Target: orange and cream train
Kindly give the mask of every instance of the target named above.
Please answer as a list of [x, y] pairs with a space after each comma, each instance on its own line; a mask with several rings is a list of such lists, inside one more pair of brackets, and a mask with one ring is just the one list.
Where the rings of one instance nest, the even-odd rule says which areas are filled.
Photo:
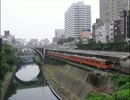
[[112, 67], [113, 62], [111, 61], [106, 60], [102, 59], [95, 58], [91, 57], [88, 57], [76, 55], [69, 54], [56, 52], [51, 51], [47, 51], [47, 54], [50, 56], [52, 56], [64, 59], [71, 61], [73, 61], [79, 63], [85, 64], [88, 65], [102, 69], [111, 69]]

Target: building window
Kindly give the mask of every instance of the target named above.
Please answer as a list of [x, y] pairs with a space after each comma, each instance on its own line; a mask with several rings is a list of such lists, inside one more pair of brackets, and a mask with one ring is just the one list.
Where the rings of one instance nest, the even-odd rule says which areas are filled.
[[117, 32], [115, 32], [115, 35], [117, 35]]

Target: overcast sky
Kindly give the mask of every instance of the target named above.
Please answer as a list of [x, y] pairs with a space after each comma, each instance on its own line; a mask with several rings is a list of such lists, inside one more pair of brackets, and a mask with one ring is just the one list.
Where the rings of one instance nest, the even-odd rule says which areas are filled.
[[[43, 39], [47, 38], [51, 41], [55, 34], [55, 29], [64, 29], [64, 14], [68, 7], [70, 7], [72, 3], [80, 1], [83, 1], [83, 0], [1, 0], [1, 31], [2, 35], [4, 34], [4, 30], [10, 30], [10, 32], [13, 36], [14, 34], [16, 38], [25, 38], [28, 40], [32, 38]], [[90, 5], [91, 5], [91, 9], [92, 23], [94, 23], [96, 18], [99, 18], [99, 0], [84, 0], [84, 2], [85, 4]]]

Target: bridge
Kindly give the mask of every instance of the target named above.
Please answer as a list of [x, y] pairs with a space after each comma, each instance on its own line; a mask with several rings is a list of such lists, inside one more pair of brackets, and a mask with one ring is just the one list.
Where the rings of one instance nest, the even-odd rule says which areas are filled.
[[19, 89], [23, 89], [32, 88], [36, 87], [47, 86], [47, 84], [44, 78], [45, 77], [42, 77], [36, 81], [30, 82], [23, 82], [19, 80], [15, 77], [15, 84], [18, 90]]
[[38, 50], [43, 56], [45, 54], [45, 50], [48, 49], [53, 49], [53, 45], [13, 45], [15, 52], [16, 52], [25, 48], [29, 48], [34, 50]]
[[72, 45], [55, 45], [51, 44], [49, 45], [13, 45], [15, 52], [17, 52], [17, 51], [25, 48], [29, 48], [34, 49], [40, 51], [40, 53], [44, 55], [45, 54], [45, 50], [48, 49], [54, 49], [63, 50], [74, 49], [78, 47], [75, 45], [70, 44]]
[[65, 50], [77, 48], [77, 46], [73, 45], [55, 45], [52, 44], [48, 45], [13, 45], [14, 50], [16, 54], [22, 50], [26, 48], [29, 48], [33, 50], [39, 54], [42, 60], [43, 58], [44, 60], [44, 57], [46, 49], [52, 49]]
[[47, 86], [47, 84], [44, 77], [42, 73], [42, 72], [41, 70], [37, 76], [37, 79], [32, 81], [27, 81], [27, 82], [20, 80], [15, 74], [14, 80], [15, 78], [15, 84], [17, 87], [17, 89], [32, 88], [35, 87]]
[[13, 45], [14, 51], [16, 54], [16, 55], [22, 50], [26, 48], [28, 48], [34, 50], [40, 57], [42, 61], [42, 65], [43, 63], [45, 52], [46, 49], [52, 49], [53, 47], [53, 45]]
[[19, 57], [22, 59], [27, 58], [34, 58], [36, 56], [32, 55], [23, 55]]

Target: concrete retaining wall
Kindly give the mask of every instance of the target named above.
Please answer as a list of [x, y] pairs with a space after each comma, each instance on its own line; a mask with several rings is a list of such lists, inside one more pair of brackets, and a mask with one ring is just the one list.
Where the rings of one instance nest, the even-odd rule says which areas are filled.
[[[100, 92], [105, 91], [106, 93], [107, 94], [109, 88], [108, 86], [108, 82], [109, 78], [107, 74], [107, 73], [95, 71], [95, 72], [88, 71], [72, 65], [67, 64], [65, 65], [56, 65], [48, 64], [50, 65], [45, 66], [45, 70], [43, 71], [47, 72], [47, 77], [48, 75], [49, 81], [53, 82], [52, 83], [52, 86], [56, 84], [56, 88], [58, 88], [63, 92], [69, 96], [70, 100], [84, 100], [88, 93], [94, 91]], [[62, 99], [65, 100], [69, 100], [67, 99]], [[61, 94], [60, 96], [62, 97]], [[93, 83], [95, 84], [92, 84]]]
[[56, 77], [57, 81], [59, 81], [61, 88], [62, 86], [65, 90], [66, 91], [70, 93], [71, 95], [71, 99], [76, 100], [83, 100], [88, 92], [89, 90], [89, 88], [84, 81], [79, 80], [74, 78], [75, 77], [70, 77], [59, 71], [56, 73]]

